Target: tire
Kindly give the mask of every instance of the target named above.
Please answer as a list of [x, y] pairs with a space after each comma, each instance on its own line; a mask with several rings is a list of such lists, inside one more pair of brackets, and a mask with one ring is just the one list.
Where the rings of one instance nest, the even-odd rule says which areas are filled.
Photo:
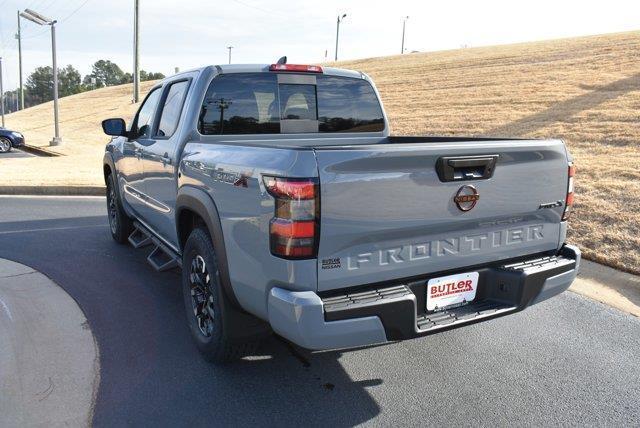
[[[182, 284], [185, 309], [189, 329], [198, 349], [207, 361], [217, 364], [228, 363], [255, 352], [263, 336], [259, 326], [256, 330], [256, 319], [235, 309], [226, 296], [221, 284], [217, 260], [211, 238], [207, 230], [201, 226], [193, 229], [186, 242], [183, 253]], [[249, 317], [253, 319], [253, 326], [246, 322]]]
[[0, 153], [6, 153], [10, 152], [12, 148], [12, 144], [10, 140], [4, 137], [0, 137]]
[[117, 194], [115, 180], [113, 174], [110, 174], [107, 178], [107, 188], [106, 192], [108, 216], [111, 235], [115, 241], [121, 244], [125, 244], [128, 243], [128, 238], [133, 231], [133, 223], [123, 210], [121, 202]]

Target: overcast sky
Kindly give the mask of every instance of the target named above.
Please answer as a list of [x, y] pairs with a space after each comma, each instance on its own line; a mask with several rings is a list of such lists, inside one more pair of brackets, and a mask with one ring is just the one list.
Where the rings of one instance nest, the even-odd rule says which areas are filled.
[[[286, 54], [291, 63], [324, 62], [326, 49], [329, 59], [333, 59], [337, 14], [348, 14], [341, 25], [339, 59], [351, 59], [400, 54], [402, 16], [408, 16], [405, 47], [410, 51], [429, 51], [458, 48], [462, 45], [478, 46], [634, 30], [640, 29], [640, 0], [551, 0], [517, 1], [479, 0], [473, 1], [451, 0], [444, 1], [304, 0], [223, 0], [141, 0], [141, 68], [172, 75], [175, 66], [185, 70], [203, 65], [227, 62], [227, 46], [234, 46], [232, 57], [233, 63], [271, 63]], [[17, 42], [14, 38], [17, 26], [16, 10], [30, 8], [60, 22], [57, 26], [59, 68], [71, 63], [84, 75], [90, 71], [91, 64], [99, 59], [111, 59], [127, 72], [132, 70], [133, 0], [0, 0], [0, 54], [3, 58], [5, 90], [16, 88], [18, 80]], [[50, 31], [23, 19], [23, 56], [24, 80], [35, 67], [51, 65]]]

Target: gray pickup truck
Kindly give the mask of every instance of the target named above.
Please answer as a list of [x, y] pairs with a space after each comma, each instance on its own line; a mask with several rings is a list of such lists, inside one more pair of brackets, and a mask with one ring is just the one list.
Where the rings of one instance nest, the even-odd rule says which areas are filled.
[[361, 72], [316, 66], [279, 63], [270, 65], [232, 65], [210, 66], [169, 77], [151, 89], [128, 129], [122, 119], [105, 119], [102, 129], [113, 138], [107, 146], [103, 162], [111, 233], [117, 242], [150, 247], [149, 261], [157, 270], [182, 269], [182, 285], [189, 328], [199, 349], [210, 362], [225, 362], [250, 353], [262, 337], [272, 331], [305, 348], [315, 350], [348, 348], [417, 337], [513, 313], [567, 290], [579, 270], [580, 250], [565, 243], [568, 217], [573, 200], [573, 166], [565, 145], [559, 140], [406, 136], [390, 136], [388, 122], [373, 82]]

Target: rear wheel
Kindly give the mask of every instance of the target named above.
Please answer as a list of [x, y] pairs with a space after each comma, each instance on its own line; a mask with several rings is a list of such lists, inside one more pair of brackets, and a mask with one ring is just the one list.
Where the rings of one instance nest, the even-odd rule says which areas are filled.
[[[261, 338], [260, 334], [247, 334], [252, 327], [243, 328], [248, 315], [239, 313], [229, 301], [222, 288], [215, 250], [208, 232], [202, 227], [196, 227], [190, 234], [186, 242], [183, 254], [182, 279], [184, 304], [189, 328], [197, 347], [207, 361], [219, 364], [236, 360], [255, 351]], [[244, 334], [238, 334], [240, 328]]]
[[110, 174], [107, 179], [107, 189], [106, 194], [108, 214], [109, 223], [111, 235], [115, 241], [121, 244], [127, 243], [129, 235], [133, 232], [133, 224], [131, 220], [124, 211], [116, 192], [116, 186], [113, 174]]
[[0, 153], [5, 153], [11, 151], [12, 145], [10, 140], [4, 137], [0, 137]]

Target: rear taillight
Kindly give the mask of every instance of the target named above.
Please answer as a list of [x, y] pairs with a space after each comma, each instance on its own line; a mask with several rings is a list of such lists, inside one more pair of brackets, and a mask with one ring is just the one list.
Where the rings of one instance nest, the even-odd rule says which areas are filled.
[[276, 256], [291, 259], [315, 258], [317, 254], [317, 247], [319, 236], [319, 221], [318, 180], [313, 178], [286, 178], [262, 176], [267, 192], [275, 198], [275, 205], [274, 216], [269, 225], [271, 253]]
[[271, 64], [269, 68], [270, 71], [293, 72], [316, 73], [323, 73], [323, 70], [321, 66], [311, 65], [289, 64]]
[[574, 178], [576, 169], [574, 164], [570, 163], [568, 167], [568, 180], [566, 200], [565, 204], [565, 208], [562, 219], [563, 221], [567, 221], [572, 211], [572, 207], [574, 202]]

